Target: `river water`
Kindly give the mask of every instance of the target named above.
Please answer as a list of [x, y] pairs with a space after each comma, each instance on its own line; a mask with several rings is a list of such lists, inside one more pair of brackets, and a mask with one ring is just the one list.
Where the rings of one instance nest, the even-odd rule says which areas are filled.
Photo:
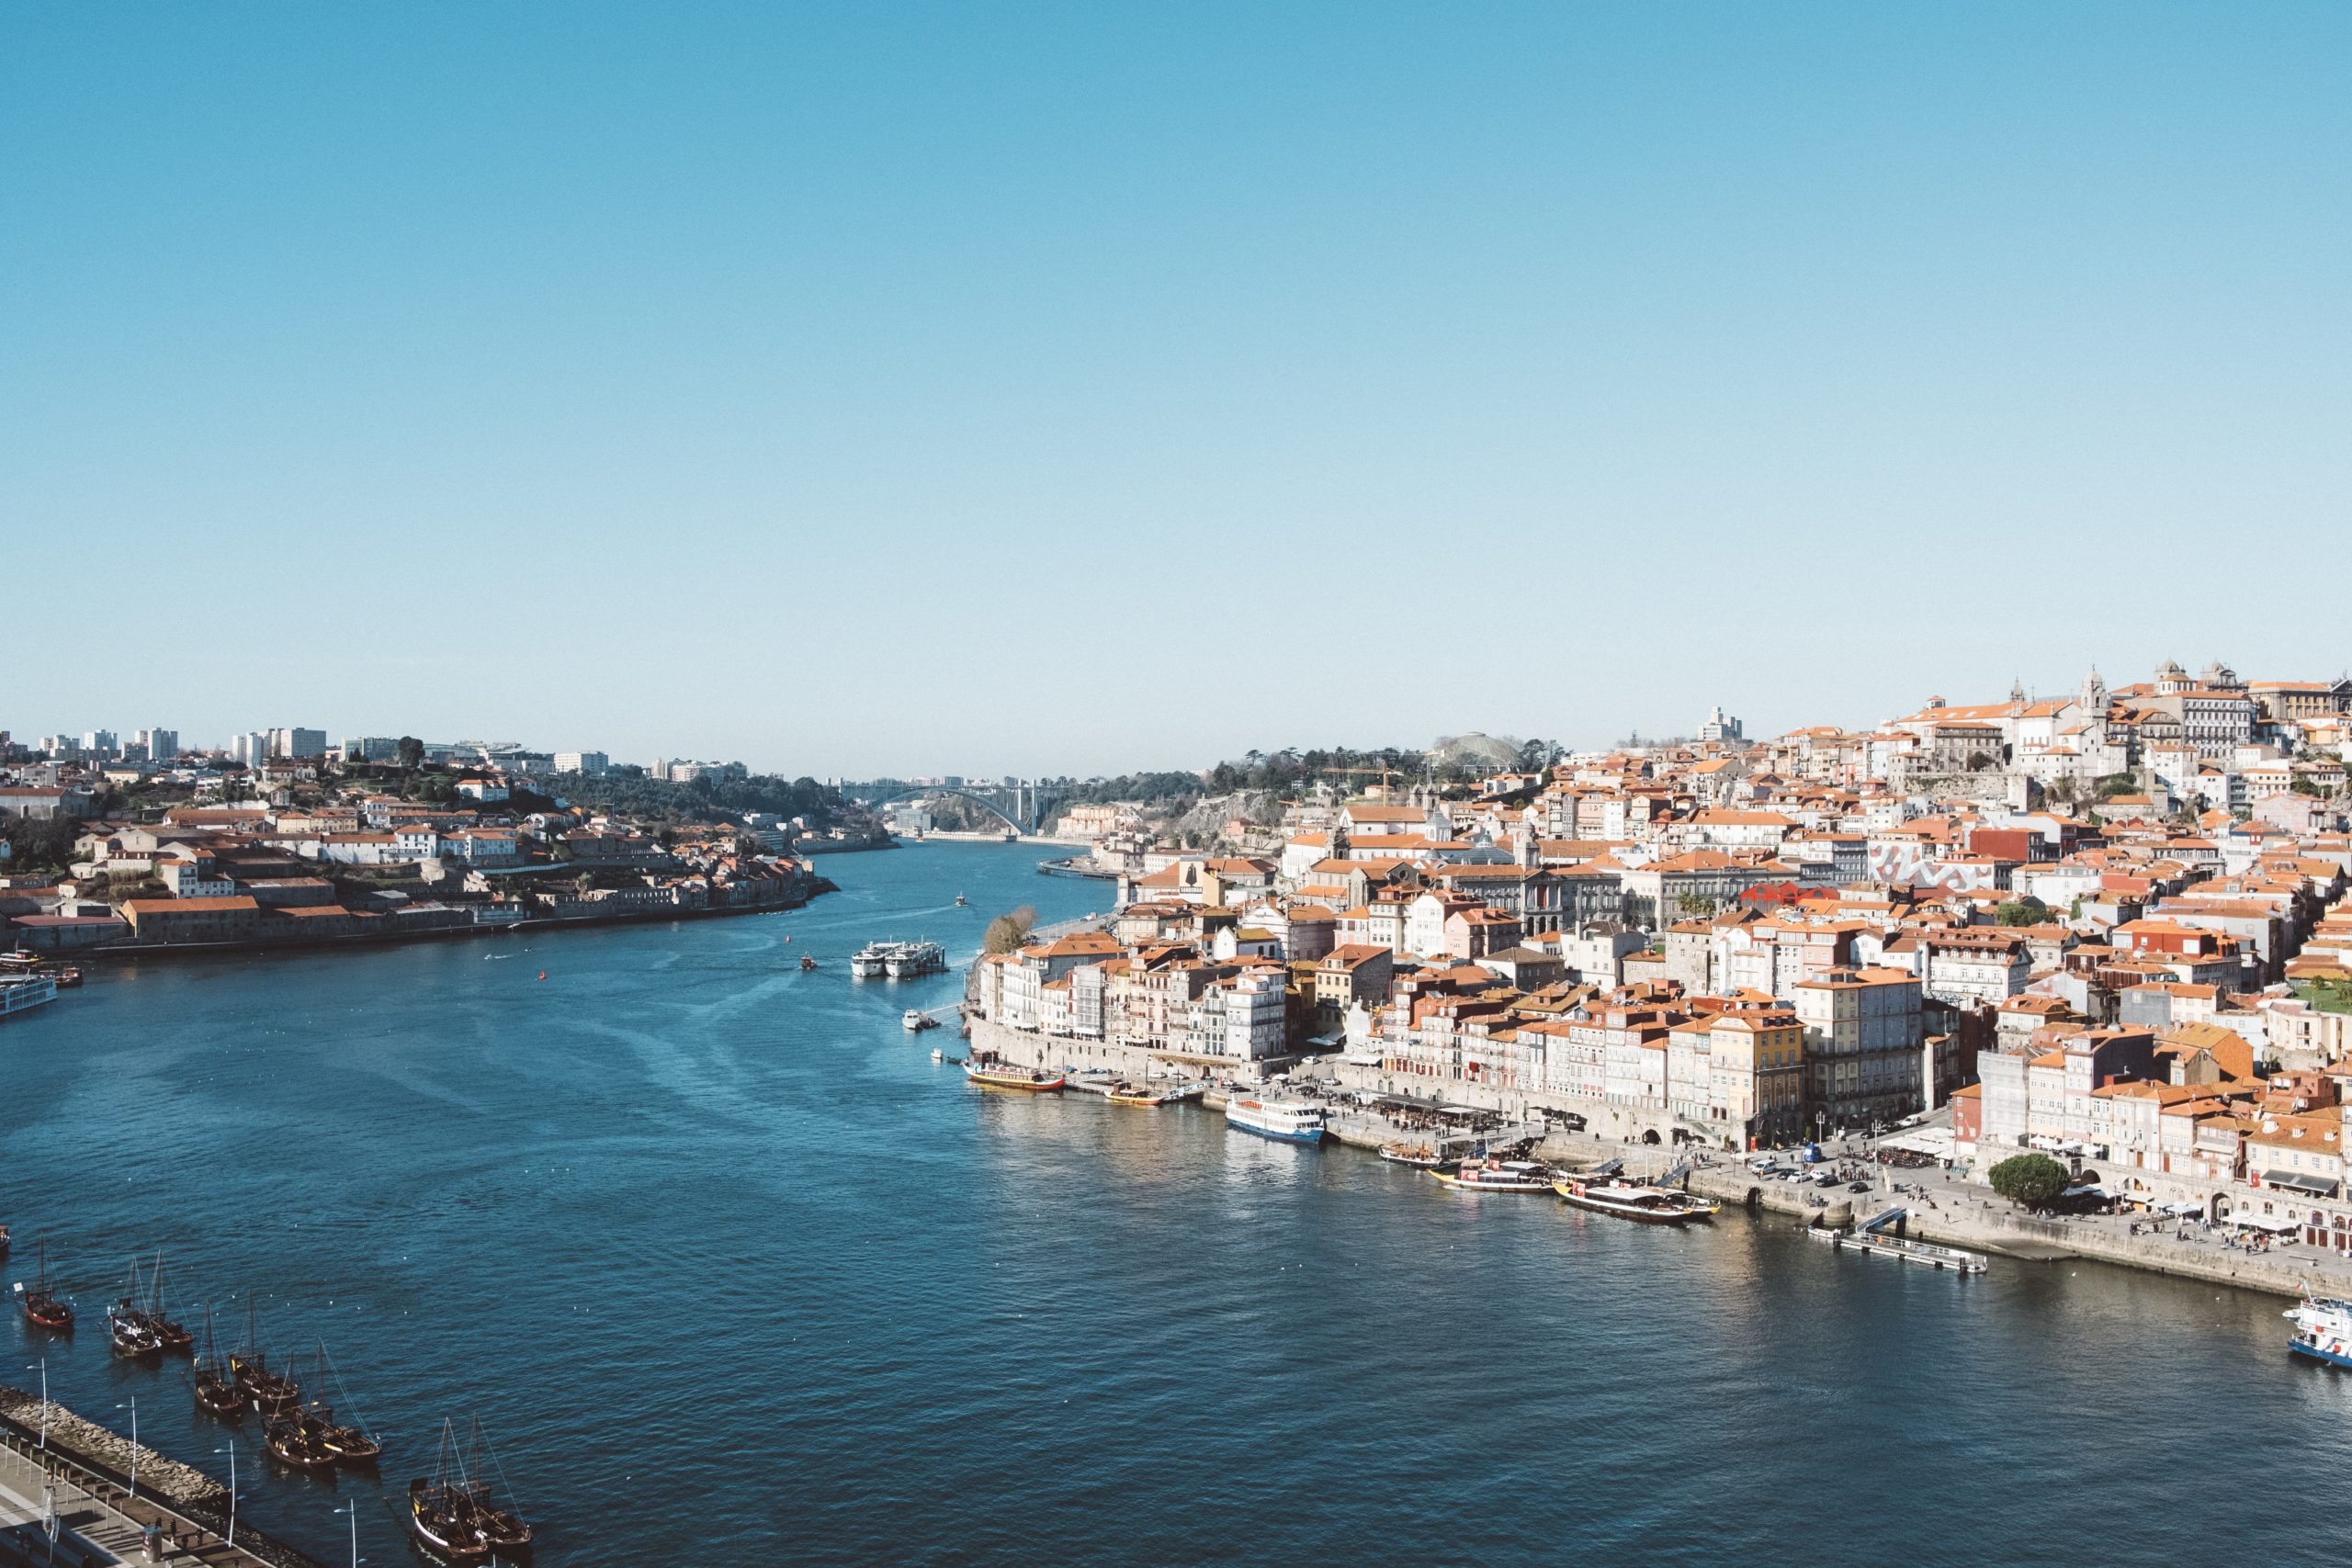
[[[1724, 1563], [2337, 1562], [2352, 1543], [2329, 1481], [2352, 1457], [2352, 1380], [2289, 1363], [2277, 1300], [2087, 1265], [2002, 1262], [1970, 1281], [1820, 1249], [1789, 1222], [1729, 1215], [1711, 1228], [1656, 1233], [1536, 1198], [1462, 1197], [1363, 1153], [1230, 1136], [1215, 1112], [981, 1095], [899, 1026], [904, 1008], [953, 1001], [958, 979], [853, 984], [842, 961], [874, 936], [933, 937], [968, 957], [989, 914], [1025, 901], [1050, 921], [1102, 907], [1106, 886], [1035, 875], [1035, 850], [956, 843], [828, 859], [844, 891], [791, 914], [323, 954], [99, 966], [84, 991], [0, 1026], [0, 1213], [19, 1234], [7, 1278], [28, 1278], [39, 1236], [85, 1319], [71, 1345], [40, 1344], [8, 1314], [9, 1381], [45, 1349], [55, 1397], [125, 1430], [135, 1393], [143, 1439], [223, 1476], [235, 1443], [245, 1517], [334, 1562], [344, 1560], [338, 1501], [356, 1495], [371, 1562], [408, 1561], [398, 1517], [406, 1479], [430, 1466], [442, 1417], [481, 1415], [550, 1567], [696, 1562], [996, 1562]], [[310, 1480], [272, 1470], [256, 1439], [194, 1414], [185, 1363], [139, 1369], [108, 1357], [101, 1308], [134, 1251], [162, 1247], [183, 1315], [211, 1301], [233, 1339], [251, 1292], [266, 1344], [283, 1357], [325, 1341], [360, 1412], [389, 1442], [381, 1480]]]

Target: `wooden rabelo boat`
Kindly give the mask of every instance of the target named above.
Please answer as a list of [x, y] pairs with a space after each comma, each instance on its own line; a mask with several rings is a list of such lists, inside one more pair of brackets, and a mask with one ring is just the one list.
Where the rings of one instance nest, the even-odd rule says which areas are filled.
[[71, 1333], [74, 1324], [74, 1310], [57, 1294], [48, 1280], [46, 1269], [46, 1241], [39, 1247], [39, 1264], [35, 1284], [22, 1290], [22, 1310], [28, 1325], [52, 1333]]
[[300, 1388], [293, 1379], [268, 1371], [266, 1353], [259, 1346], [255, 1303], [249, 1293], [247, 1341], [244, 1348], [230, 1353], [229, 1363], [232, 1377], [247, 1406], [267, 1419], [297, 1415], [300, 1404]]
[[208, 1304], [203, 1348], [194, 1371], [195, 1398], [198, 1406], [213, 1416], [228, 1418], [240, 1416], [245, 1406], [245, 1397], [236, 1382], [226, 1359], [220, 1354], [214, 1333], [211, 1309]]

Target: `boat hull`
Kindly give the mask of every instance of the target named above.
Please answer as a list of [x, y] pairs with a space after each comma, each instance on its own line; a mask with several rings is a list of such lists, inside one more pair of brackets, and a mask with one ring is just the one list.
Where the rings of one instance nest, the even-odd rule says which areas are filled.
[[1450, 1190], [1519, 1194], [1536, 1194], [1552, 1190], [1549, 1182], [1529, 1179], [1489, 1180], [1467, 1179], [1453, 1173], [1433, 1169], [1430, 1172], [1435, 1179]]
[[2301, 1341], [2290, 1339], [2289, 1346], [2290, 1353], [2320, 1364], [2352, 1370], [2352, 1354]]
[[1238, 1131], [1271, 1141], [1309, 1145], [1319, 1145], [1327, 1135], [1326, 1130], [1319, 1127], [1310, 1129], [1283, 1130], [1262, 1127], [1245, 1121], [1235, 1121], [1228, 1119], [1228, 1125]]
[[1034, 1093], [1057, 1092], [1067, 1086], [1066, 1078], [1058, 1077], [1039, 1080], [1001, 1076], [981, 1071], [967, 1071], [968, 1081], [979, 1088], [1009, 1092]]
[[1687, 1208], [1661, 1209], [1645, 1207], [1586, 1192], [1579, 1193], [1562, 1182], [1553, 1189], [1561, 1199], [1572, 1206], [1590, 1212], [1607, 1214], [1642, 1224], [1667, 1225], [1681, 1225], [1699, 1216], [1697, 1210]]

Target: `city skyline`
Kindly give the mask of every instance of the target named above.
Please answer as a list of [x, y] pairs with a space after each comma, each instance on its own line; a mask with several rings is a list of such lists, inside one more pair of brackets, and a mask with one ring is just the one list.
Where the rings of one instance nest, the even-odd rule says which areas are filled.
[[[719, 749], [810, 772], [1102, 771], [1194, 764], [1295, 738], [1396, 744], [1464, 728], [1595, 741], [1726, 706], [1759, 728], [1902, 712], [1964, 670], [1982, 692], [2221, 656], [2250, 674], [2334, 673], [2345, 661], [2288, 590], [2352, 503], [2343, 189], [2352, 142], [2336, 76], [2352, 25], [2340, 10], [1991, 6], [1926, 18], [1847, 6], [1607, 11], [1502, 7], [1468, 18], [1354, 7], [1204, 8], [1168, 17], [978, 8], [898, 20], [723, 5], [673, 18], [596, 6], [441, 14], [17, 11], [0, 20], [0, 197], [20, 220], [0, 243], [14, 373], [0, 389], [12, 574], [88, 589], [96, 559], [152, 573], [148, 602], [74, 642], [65, 680], [12, 719], [28, 729], [159, 714], [194, 737], [264, 721], [522, 735], [639, 757]], [[1307, 644], [1329, 654], [1312, 698], [1263, 668]], [[1179, 659], [1190, 678], [1141, 714], [1121, 694]]]
[[[461, 725], [427, 734], [413, 727], [243, 726], [217, 739], [186, 726], [152, 728], [180, 741], [183, 751], [221, 751], [236, 756], [242, 744], [288, 733], [316, 734], [328, 748], [362, 739], [389, 744], [406, 734], [433, 746], [507, 746], [536, 753], [600, 755], [615, 767], [651, 767], [667, 761], [742, 761], [752, 773], [822, 779], [926, 781], [952, 775], [971, 778], [1111, 777], [1155, 772], [1204, 772], [1221, 762], [1239, 762], [1250, 753], [1326, 749], [1424, 750], [1449, 737], [1478, 734], [1515, 741], [1547, 739], [1572, 752], [1600, 752], [1624, 742], [1709, 739], [1712, 723], [1727, 720], [1747, 739], [1762, 740], [1820, 723], [1862, 731], [1938, 702], [1962, 705], [2004, 701], [2015, 691], [2035, 700], [2076, 694], [2086, 674], [2098, 673], [2113, 685], [2143, 680], [2168, 665], [2232, 667], [2228, 657], [2194, 660], [2165, 656], [2142, 670], [2095, 661], [2071, 678], [2035, 682], [2013, 674], [2006, 684], [1957, 686], [1949, 682], [1873, 714], [1794, 715], [1766, 723], [1724, 701], [1709, 704], [1684, 721], [1638, 721], [1623, 733], [1583, 736], [1551, 726], [1517, 729], [1438, 723], [1421, 734], [1340, 738], [1295, 735], [1257, 740], [1211, 756], [1076, 766], [1041, 766], [1024, 762], [1016, 750], [1002, 765], [971, 766], [933, 756], [904, 767], [862, 769], [817, 764], [807, 759], [758, 757], [731, 742], [660, 747], [639, 753], [579, 737], [508, 732]], [[39, 744], [52, 738], [85, 742], [94, 733], [127, 742], [148, 729], [127, 726], [0, 724], [19, 744]], [[2345, 672], [2340, 669], [2247, 670], [2240, 666], [2233, 671], [2244, 680], [2326, 680]]]

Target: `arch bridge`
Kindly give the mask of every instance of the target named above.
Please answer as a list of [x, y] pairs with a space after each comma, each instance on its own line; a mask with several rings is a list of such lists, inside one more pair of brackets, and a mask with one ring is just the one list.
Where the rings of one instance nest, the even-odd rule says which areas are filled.
[[876, 808], [910, 798], [950, 796], [965, 800], [985, 810], [1015, 832], [1025, 836], [1037, 832], [1054, 806], [1064, 796], [1061, 790], [1041, 785], [978, 786], [914, 785], [868, 799], [865, 804]]

